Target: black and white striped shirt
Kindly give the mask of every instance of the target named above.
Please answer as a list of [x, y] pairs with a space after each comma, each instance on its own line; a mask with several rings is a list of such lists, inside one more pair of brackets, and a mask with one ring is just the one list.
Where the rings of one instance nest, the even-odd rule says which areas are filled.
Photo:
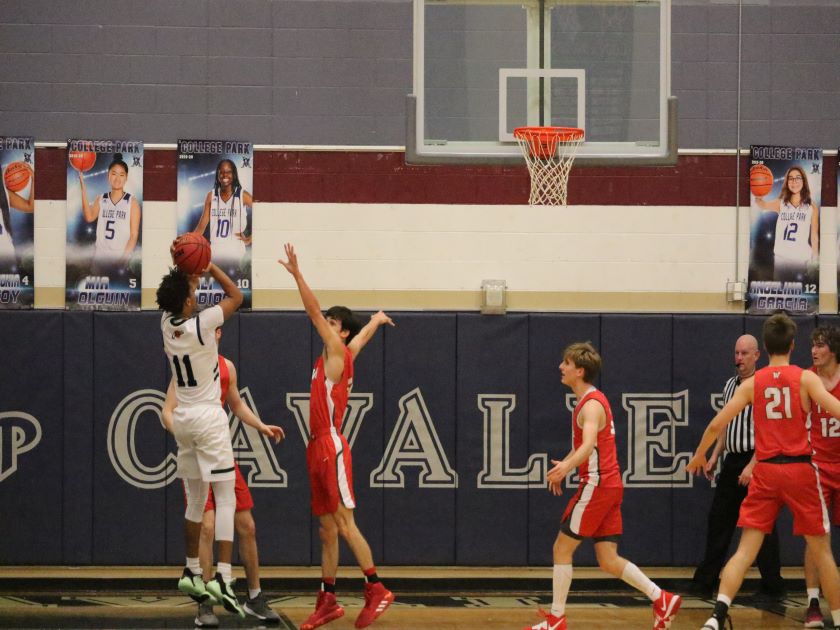
[[[754, 426], [752, 416], [752, 405], [747, 405], [727, 426], [725, 441], [725, 451], [731, 453], [743, 453], [753, 451], [755, 447], [754, 434]], [[736, 389], [741, 383], [741, 378], [737, 375], [730, 378], [725, 384], [723, 394], [723, 401], [724, 405], [731, 399]]]

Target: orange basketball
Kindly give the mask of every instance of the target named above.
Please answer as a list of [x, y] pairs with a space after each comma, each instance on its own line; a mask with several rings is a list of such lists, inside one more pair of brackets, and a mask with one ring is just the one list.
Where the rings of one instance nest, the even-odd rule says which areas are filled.
[[9, 191], [18, 192], [24, 189], [29, 184], [31, 172], [29, 168], [24, 162], [16, 161], [8, 165], [4, 173], [4, 182], [5, 186]]
[[768, 194], [772, 190], [774, 182], [772, 172], [765, 164], [758, 164], [751, 167], [750, 172], [750, 189], [753, 195], [757, 197], [762, 197]]
[[202, 273], [207, 267], [210, 261], [211, 255], [211, 248], [210, 244], [202, 235], [193, 232], [189, 232], [178, 237], [173, 256], [174, 261], [178, 268], [185, 273], [191, 275]]
[[92, 168], [96, 160], [97, 154], [91, 151], [71, 151], [69, 154], [69, 162], [75, 169], [81, 172], [86, 172]]

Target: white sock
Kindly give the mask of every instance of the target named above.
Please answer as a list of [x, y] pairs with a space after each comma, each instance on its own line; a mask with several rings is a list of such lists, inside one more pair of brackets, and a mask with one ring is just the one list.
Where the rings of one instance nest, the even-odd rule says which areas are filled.
[[565, 606], [572, 580], [573, 568], [571, 564], [564, 564], [560, 565], [556, 564], [553, 567], [553, 600], [551, 608], [551, 614], [557, 617], [562, 617], [565, 613]]
[[620, 578], [624, 581], [646, 595], [652, 602], [656, 602], [662, 593], [661, 589], [644, 574], [636, 565], [631, 562], [627, 562]]
[[249, 599], [253, 600], [254, 599], [260, 594], [261, 590], [261, 588], [257, 587], [259, 588], [253, 589], [249, 588], [248, 591], [249, 595]]
[[819, 591], [820, 591], [819, 587], [814, 587], [816, 588], [808, 588], [806, 589], [807, 593], [807, 597], [810, 603], [811, 598], [812, 599], [819, 599]]
[[194, 575], [201, 575], [202, 571], [198, 557], [192, 558], [187, 556], [186, 561], [186, 568], [190, 570]]
[[711, 617], [704, 623], [703, 630], [708, 628], [712, 628], [712, 630], [719, 630], [719, 625], [717, 620], [715, 617]]
[[723, 594], [719, 593], [716, 599], [716, 601], [720, 601], [727, 605], [727, 606], [731, 606], [732, 601], [731, 598]]
[[222, 578], [225, 583], [230, 583], [232, 576], [232, 567], [230, 563], [219, 562], [217, 565], [217, 570], [219, 574], [221, 574]]
[[833, 624], [835, 627], [840, 626], [840, 609], [836, 609], [838, 610], [832, 610], [831, 613]]

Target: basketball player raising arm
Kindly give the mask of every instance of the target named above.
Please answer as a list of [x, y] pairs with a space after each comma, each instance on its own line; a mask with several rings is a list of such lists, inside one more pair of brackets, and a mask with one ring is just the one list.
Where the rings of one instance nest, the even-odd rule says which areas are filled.
[[10, 207], [31, 214], [34, 210], [34, 180], [32, 168], [28, 164], [24, 164], [29, 173], [30, 188], [29, 197], [24, 198], [16, 192], [7, 189], [4, 185], [0, 186], [0, 273], [5, 273], [6, 266], [16, 261], [16, 254], [13, 239]]
[[794, 166], [788, 169], [778, 198], [766, 202], [762, 197], [755, 197], [755, 204], [764, 211], [774, 212], [779, 215], [776, 231], [774, 251], [776, 256], [784, 260], [811, 262], [817, 262], [819, 247], [819, 212], [813, 203], [807, 177], [802, 167]]
[[395, 596], [379, 581], [369, 545], [355, 522], [354, 514], [356, 505], [352, 484], [352, 458], [349, 444], [340, 431], [353, 382], [353, 360], [370, 340], [378, 328], [384, 324], [395, 325], [389, 316], [379, 310], [363, 328], [354, 313], [346, 307], [334, 306], [322, 314], [318, 300], [302, 276], [293, 246], [285, 244], [286, 261], [278, 260], [295, 279], [305, 310], [323, 342], [324, 348], [312, 374], [310, 394], [309, 441], [307, 447], [307, 466], [310, 482], [312, 514], [318, 517], [320, 526], [322, 583], [317, 597], [315, 611], [300, 625], [300, 630], [312, 630], [344, 615], [344, 609], [338, 604], [335, 593], [335, 583], [339, 560], [339, 534], [343, 537], [353, 553], [365, 579], [365, 604], [355, 623], [356, 628], [366, 628], [389, 607]]
[[83, 216], [86, 222], [91, 223], [98, 219], [102, 210], [107, 208], [110, 218], [97, 224], [96, 247], [98, 257], [100, 254], [118, 259], [120, 265], [124, 265], [135, 249], [140, 233], [141, 211], [140, 206], [135, 197], [124, 190], [128, 176], [128, 166], [123, 160], [121, 154], [116, 154], [108, 169], [109, 192], [97, 196], [92, 204], [88, 200], [86, 185], [82, 171], [78, 171], [80, 185]]
[[[215, 330], [241, 306], [244, 297], [232, 280], [216, 264], [210, 263], [207, 269], [226, 294], [219, 304], [198, 313], [195, 293], [199, 276], [189, 276], [175, 267], [163, 278], [157, 291], [157, 303], [165, 311], [160, 321], [164, 348], [175, 378], [177, 406], [173, 413], [171, 426], [178, 445], [177, 473], [184, 481], [187, 498], [184, 529], [186, 552], [186, 565], [177, 588], [200, 602], [215, 599], [231, 612], [245, 616], [231, 585], [235, 502], [235, 469], [227, 415], [221, 405], [220, 370]], [[199, 543], [204, 510], [209, 487], [213, 489], [217, 507], [215, 527], [219, 561], [214, 579], [205, 586], [199, 559]], [[172, 253], [178, 245], [177, 238], [170, 249]]]

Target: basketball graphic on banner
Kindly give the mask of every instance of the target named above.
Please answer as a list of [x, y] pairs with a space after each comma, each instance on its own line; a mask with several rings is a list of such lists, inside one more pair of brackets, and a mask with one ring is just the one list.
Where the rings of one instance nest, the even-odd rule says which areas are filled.
[[765, 164], [759, 164], [751, 167], [750, 172], [750, 189], [753, 195], [757, 197], [762, 197], [768, 194], [772, 190], [773, 184], [773, 175], [770, 169]]
[[92, 151], [71, 151], [69, 154], [69, 163], [78, 171], [85, 172], [91, 169], [95, 163], [97, 154]]
[[30, 180], [31, 172], [29, 168], [24, 162], [17, 161], [9, 164], [4, 173], [4, 185], [9, 191], [18, 192], [24, 189], [28, 184]]

